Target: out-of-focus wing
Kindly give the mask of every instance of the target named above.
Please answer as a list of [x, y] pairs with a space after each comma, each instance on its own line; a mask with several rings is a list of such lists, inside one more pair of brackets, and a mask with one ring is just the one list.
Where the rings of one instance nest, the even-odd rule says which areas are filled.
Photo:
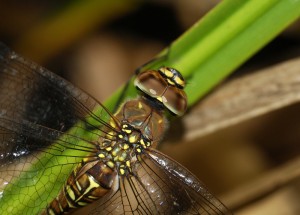
[[[70, 172], [75, 164], [80, 161], [83, 156], [95, 151], [94, 141], [103, 134], [99, 129], [100, 124], [107, 131], [112, 128], [107, 124], [111, 116], [104, 107], [93, 98], [63, 79], [42, 67], [21, 57], [0, 43], [0, 214], [19, 214], [20, 207], [23, 214], [32, 214], [46, 205], [46, 201], [54, 197]], [[72, 127], [72, 132], [64, 133]]]

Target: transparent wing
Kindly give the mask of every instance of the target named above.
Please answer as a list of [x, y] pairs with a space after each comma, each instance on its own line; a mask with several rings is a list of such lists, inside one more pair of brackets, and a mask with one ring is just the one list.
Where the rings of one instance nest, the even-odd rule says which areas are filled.
[[118, 191], [110, 199], [103, 203], [99, 203], [97, 208], [90, 214], [108, 214], [112, 215], [121, 214], [195, 214], [207, 215], [232, 214], [217, 198], [213, 196], [201, 182], [191, 173], [185, 168], [167, 156], [153, 149], [151, 149], [144, 154], [135, 164], [133, 174], [126, 177], [120, 178], [120, 186]]
[[[58, 189], [65, 180], [72, 168], [82, 157], [95, 151], [95, 141], [106, 132], [113, 129], [107, 122], [111, 119], [111, 115], [103, 106], [88, 95], [68, 82], [34, 63], [24, 59], [0, 43], [0, 212], [8, 214], [9, 212], [13, 214], [18, 210], [20, 205], [25, 206], [21, 209], [24, 214], [33, 214], [38, 206], [45, 205], [46, 201], [54, 197], [58, 193]], [[100, 124], [105, 131], [99, 131]], [[66, 134], [64, 133], [72, 127], [71, 131]]]
[[[172, 159], [165, 155], [153, 149], [147, 155], [150, 160], [146, 159], [145, 164], [150, 169], [152, 162], [164, 172], [161, 174], [165, 176], [156, 175], [170, 188], [170, 194], [167, 202], [167, 207], [171, 214], [175, 213], [176, 214], [232, 214], [213, 194], [212, 195], [203, 183], [198, 180], [195, 176], [184, 167]], [[148, 160], [149, 164], [146, 164]]]

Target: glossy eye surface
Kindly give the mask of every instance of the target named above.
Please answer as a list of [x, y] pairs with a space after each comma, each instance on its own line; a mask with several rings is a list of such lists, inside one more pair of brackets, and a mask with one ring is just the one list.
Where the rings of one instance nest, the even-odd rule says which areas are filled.
[[139, 74], [138, 75], [135, 80], [135, 86], [140, 90], [148, 95], [153, 98], [160, 98], [168, 88], [168, 84], [165, 78], [164, 78], [155, 70], [149, 70], [151, 71], [146, 71]]
[[158, 70], [152, 70], [143, 72], [137, 75], [135, 82], [135, 86], [141, 91], [152, 98], [156, 99], [163, 104], [165, 108], [169, 110], [172, 113], [179, 116], [183, 115], [187, 108], [187, 98], [185, 93], [183, 89], [185, 85], [185, 82], [181, 74], [176, 70], [172, 68], [167, 67], [163, 67]]

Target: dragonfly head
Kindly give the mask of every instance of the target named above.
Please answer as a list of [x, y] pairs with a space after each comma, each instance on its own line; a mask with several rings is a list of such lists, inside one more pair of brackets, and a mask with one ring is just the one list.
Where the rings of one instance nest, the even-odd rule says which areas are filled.
[[179, 116], [183, 115], [187, 108], [187, 97], [183, 89], [185, 86], [185, 81], [183, 77], [180, 72], [173, 68], [167, 67], [162, 67], [157, 70], [149, 70], [139, 73], [136, 78], [134, 83], [137, 89], [144, 93], [147, 96], [153, 99], [161, 104], [168, 110], [175, 115]]

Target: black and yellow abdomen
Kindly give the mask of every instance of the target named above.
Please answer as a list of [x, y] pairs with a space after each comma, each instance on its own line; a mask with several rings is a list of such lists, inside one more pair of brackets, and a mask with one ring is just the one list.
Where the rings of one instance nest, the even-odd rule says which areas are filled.
[[48, 215], [61, 214], [70, 212], [74, 209], [85, 206], [93, 202], [106, 195], [112, 188], [115, 181], [116, 173], [110, 168], [105, 164], [98, 160], [94, 161], [88, 159], [84, 159], [72, 172], [63, 188], [58, 195], [47, 207], [41, 214], [50, 214]]

